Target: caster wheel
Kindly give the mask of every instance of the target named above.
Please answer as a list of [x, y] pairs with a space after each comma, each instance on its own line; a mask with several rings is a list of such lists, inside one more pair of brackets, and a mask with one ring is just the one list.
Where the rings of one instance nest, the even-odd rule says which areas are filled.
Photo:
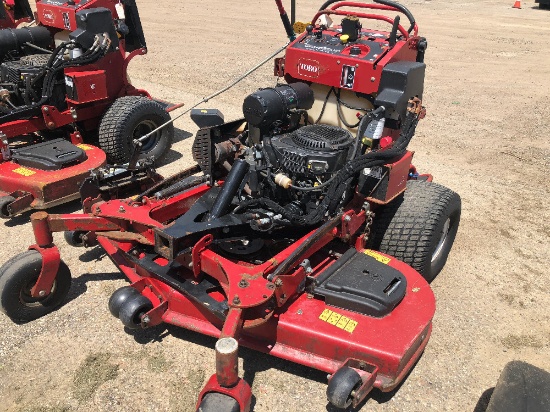
[[227, 395], [215, 392], [210, 392], [205, 395], [202, 400], [196, 412], [240, 412], [240, 407], [237, 401], [233, 398]]
[[138, 293], [136, 296], [130, 298], [120, 307], [119, 312], [119, 318], [125, 326], [131, 329], [136, 329], [140, 328], [141, 324], [141, 317], [147, 312], [153, 308], [153, 305], [149, 299]]
[[30, 250], [16, 256], [5, 263], [0, 269], [0, 309], [16, 323], [25, 323], [43, 316], [52, 311], [62, 304], [68, 294], [71, 284], [71, 272], [65, 263], [61, 260], [51, 291], [47, 296], [36, 298], [31, 296], [30, 292], [37, 280], [42, 267], [42, 257], [38, 251]]
[[139, 292], [131, 286], [125, 286], [115, 291], [109, 300], [108, 306], [110, 312], [114, 317], [119, 318], [120, 311], [122, 306], [131, 298], [135, 296], [139, 295]]
[[82, 237], [87, 233], [84, 231], [65, 231], [64, 233], [64, 237], [66, 241], [70, 246], [77, 247], [84, 247], [85, 243]]
[[360, 375], [354, 370], [348, 367], [344, 367], [339, 369], [333, 376], [330, 381], [327, 388], [327, 398], [331, 404], [338, 408], [344, 409], [350, 406], [353, 400], [352, 392], [359, 388], [362, 382]]
[[10, 211], [8, 209], [8, 205], [17, 199], [11, 196], [1, 196], [0, 199], [0, 217], [4, 219], [8, 219], [13, 216], [12, 215]]

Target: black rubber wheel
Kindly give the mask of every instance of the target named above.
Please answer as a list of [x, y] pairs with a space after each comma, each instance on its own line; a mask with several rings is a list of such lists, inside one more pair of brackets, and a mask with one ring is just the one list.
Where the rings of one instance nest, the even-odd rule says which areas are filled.
[[87, 233], [88, 232], [82, 231], [65, 231], [64, 233], [64, 237], [66, 241], [70, 246], [77, 247], [84, 247], [85, 245], [84, 241], [81, 237]]
[[135, 295], [137, 296], [132, 297], [122, 304], [122, 305], [119, 309], [119, 318], [125, 326], [131, 329], [136, 329], [140, 328], [141, 324], [141, 317], [147, 312], [153, 308], [153, 305], [149, 299], [140, 294]]
[[11, 196], [1, 196], [0, 199], [0, 217], [4, 219], [8, 219], [12, 217], [11, 213], [8, 209], [8, 205], [17, 199]]
[[196, 412], [240, 412], [240, 407], [237, 401], [233, 398], [227, 395], [215, 392], [210, 392], [205, 395], [202, 400]]
[[60, 306], [68, 294], [71, 284], [71, 277], [70, 270], [64, 262], [60, 262], [59, 269], [52, 287], [50, 294], [42, 298], [33, 298], [29, 292], [36, 282], [40, 273], [42, 265], [42, 258], [39, 252], [33, 250], [29, 250], [14, 257], [6, 262], [0, 269], [0, 304], [2, 311], [16, 323], [25, 323], [43, 316]]
[[124, 286], [124, 287], [117, 289], [113, 294], [109, 300], [108, 306], [111, 314], [115, 317], [119, 319], [120, 311], [121, 307], [127, 302], [129, 298], [139, 295], [139, 292], [131, 286]]
[[[159, 103], [147, 98], [139, 96], [126, 96], [116, 100], [105, 113], [100, 123], [99, 132], [99, 146], [107, 155], [107, 160], [113, 164], [123, 164], [128, 162], [133, 149], [133, 140], [143, 136], [170, 120], [170, 116]], [[163, 158], [171, 147], [174, 135], [174, 125], [169, 124], [142, 143], [140, 158], [153, 156], [156, 163]]]
[[331, 404], [338, 408], [345, 409], [350, 406], [353, 400], [352, 392], [358, 389], [361, 385], [362, 381], [360, 376], [354, 369], [347, 367], [338, 369], [329, 382], [327, 389], [327, 398]]
[[432, 281], [443, 268], [453, 244], [459, 225], [461, 210], [461, 200], [459, 195], [453, 191], [441, 185], [432, 182], [420, 181], [408, 181], [407, 190], [399, 197], [384, 207], [377, 209], [368, 243], [368, 247], [388, 254], [408, 264], [420, 273], [428, 282]]

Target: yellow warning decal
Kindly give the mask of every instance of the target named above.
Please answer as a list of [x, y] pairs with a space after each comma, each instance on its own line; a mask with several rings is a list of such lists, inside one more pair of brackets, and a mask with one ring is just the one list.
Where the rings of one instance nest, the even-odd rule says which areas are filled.
[[77, 144], [76, 146], [80, 148], [85, 151], [90, 150], [94, 149], [92, 148], [94, 147], [89, 145], [83, 144]]
[[350, 333], [352, 333], [358, 324], [358, 322], [340, 314], [326, 308], [319, 317], [321, 320], [333, 325]]
[[364, 253], [374, 258], [380, 262], [384, 264], [388, 264], [391, 260], [391, 258], [384, 256], [372, 250], [367, 249], [367, 250], [364, 251]]
[[13, 172], [27, 177], [35, 174], [36, 172], [32, 170], [28, 169], [24, 167], [19, 167], [15, 169], [14, 168]]

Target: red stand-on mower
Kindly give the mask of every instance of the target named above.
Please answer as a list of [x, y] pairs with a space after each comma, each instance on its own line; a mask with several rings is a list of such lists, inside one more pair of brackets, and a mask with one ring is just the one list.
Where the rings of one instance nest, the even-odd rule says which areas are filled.
[[[80, 185], [92, 170], [104, 165], [107, 161], [111, 164], [122, 164], [129, 162], [133, 147], [132, 142], [170, 120], [168, 105], [153, 100], [145, 90], [137, 89], [128, 82], [127, 67], [132, 58], [147, 52], [144, 36], [135, 0], [79, 0], [55, 1], [37, 0], [36, 26], [0, 30], [0, 217], [8, 218], [31, 208], [42, 209], [78, 198]], [[174, 131], [171, 123], [142, 142], [141, 158], [161, 159], [171, 146]], [[92, 145], [98, 137], [99, 147]]]
[[0, 10], [0, 29], [11, 28], [15, 28], [22, 23], [31, 22], [33, 17], [32, 10], [27, 0], [2, 0]]
[[[287, 49], [285, 57], [276, 61], [276, 73], [289, 83], [261, 89], [245, 98], [243, 105], [244, 119], [225, 123], [217, 110], [199, 110], [192, 114], [200, 128], [192, 148], [197, 165], [163, 181], [134, 198], [104, 201], [101, 191], [83, 193], [85, 214], [53, 215], [37, 211], [31, 218], [37, 244], [0, 267], [0, 301], [3, 311], [16, 322], [28, 322], [60, 306], [70, 286], [70, 273], [53, 242], [52, 232], [65, 231], [70, 244], [100, 245], [132, 284], [113, 293], [108, 309], [128, 328], [146, 328], [165, 322], [216, 337], [216, 371], [198, 397], [198, 411], [249, 411], [252, 389], [238, 374], [238, 349], [241, 345], [329, 373], [327, 399], [338, 408], [359, 405], [374, 387], [386, 392], [398, 386], [420, 357], [430, 337], [436, 301], [428, 283], [442, 270], [452, 246], [460, 220], [460, 196], [433, 182], [430, 174], [419, 174], [411, 162], [414, 154], [406, 149], [424, 112], [420, 99], [423, 91], [425, 39], [419, 37], [412, 13], [397, 3], [383, 0], [373, 4], [328, 1]], [[365, 10], [403, 13], [410, 21], [408, 31], [395, 20]], [[364, 29], [360, 21], [383, 20], [393, 26], [389, 32]], [[290, 38], [296, 36], [280, 0], [276, 1]], [[340, 25], [330, 24], [331, 14], [344, 17]]]

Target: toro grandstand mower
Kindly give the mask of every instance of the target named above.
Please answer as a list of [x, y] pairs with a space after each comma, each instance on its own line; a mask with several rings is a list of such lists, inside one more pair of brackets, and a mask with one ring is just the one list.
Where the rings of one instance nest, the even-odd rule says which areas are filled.
[[[289, 44], [284, 59], [276, 60], [276, 74], [289, 82], [254, 92], [243, 101], [244, 119], [224, 123], [218, 110], [199, 110], [193, 114], [199, 128], [192, 149], [197, 164], [132, 198], [103, 201], [101, 190], [84, 195], [84, 214], [54, 216], [40, 211], [31, 216], [36, 242], [30, 250], [11, 259], [0, 270], [0, 302], [4, 312], [16, 322], [26, 322], [48, 313], [62, 303], [70, 286], [71, 275], [53, 242], [52, 232], [65, 231], [71, 244], [100, 245], [132, 284], [117, 290], [109, 300], [109, 309], [127, 328], [146, 328], [165, 322], [216, 337], [216, 371], [200, 394], [196, 407], [201, 411], [249, 411], [252, 389], [238, 374], [238, 349], [241, 345], [329, 373], [327, 397], [339, 409], [361, 403], [373, 387], [388, 392], [402, 381], [424, 350], [431, 332], [436, 300], [428, 284], [443, 267], [452, 246], [460, 218], [460, 196], [433, 182], [430, 174], [419, 174], [411, 162], [414, 154], [406, 149], [424, 112], [420, 99], [423, 91], [425, 40], [419, 37], [413, 15], [401, 5], [386, 0], [373, 4], [329, 1], [325, 3], [304, 32]], [[364, 12], [370, 10], [404, 14], [411, 24], [407, 31], [396, 19]], [[373, 19], [388, 22], [392, 28], [388, 32], [365, 29], [360, 24]], [[294, 37], [289, 19], [277, 0], [289, 37]], [[331, 25], [328, 16], [342, 16], [341, 25]]]
[[[133, 140], [154, 130], [171, 118], [166, 111], [172, 108], [153, 100], [145, 90], [137, 89], [130, 84], [127, 77], [127, 67], [132, 58], [146, 53], [146, 45], [135, 0], [37, 0], [37, 26], [0, 30], [0, 217], [8, 218], [30, 208], [41, 209], [78, 198], [79, 187], [91, 170], [104, 165], [107, 159], [111, 165], [129, 162]], [[171, 123], [141, 143], [141, 157], [159, 159], [169, 150], [173, 137], [173, 127]], [[100, 148], [87, 144], [98, 139]]]

